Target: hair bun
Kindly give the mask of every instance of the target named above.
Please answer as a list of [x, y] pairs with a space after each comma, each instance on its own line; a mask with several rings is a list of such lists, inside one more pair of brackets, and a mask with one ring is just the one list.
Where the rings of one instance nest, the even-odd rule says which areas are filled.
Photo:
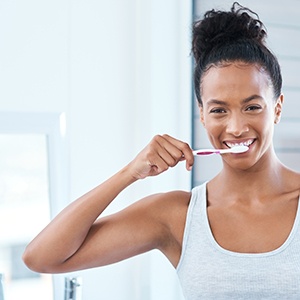
[[192, 51], [197, 62], [210, 50], [215, 47], [240, 40], [251, 39], [263, 45], [266, 37], [266, 30], [263, 24], [259, 19], [258, 15], [247, 8], [243, 7], [238, 3], [234, 1], [230, 12], [212, 10], [205, 13], [203, 20], [195, 22], [193, 28], [193, 36]]

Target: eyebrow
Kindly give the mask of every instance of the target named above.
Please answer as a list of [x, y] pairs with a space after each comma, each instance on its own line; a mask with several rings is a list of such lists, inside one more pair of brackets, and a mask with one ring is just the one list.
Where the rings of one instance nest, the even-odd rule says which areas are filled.
[[[209, 105], [227, 105], [227, 102], [222, 100], [215, 99], [211, 99], [206, 103]], [[263, 97], [255, 94], [253, 95], [252, 95], [242, 100], [243, 105], [244, 104], [249, 102], [255, 99], [263, 100]]]

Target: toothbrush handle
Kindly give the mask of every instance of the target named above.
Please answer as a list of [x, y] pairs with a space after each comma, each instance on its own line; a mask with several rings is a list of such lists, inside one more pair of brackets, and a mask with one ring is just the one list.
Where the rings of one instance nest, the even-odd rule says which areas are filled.
[[193, 155], [197, 156], [198, 155], [207, 155], [216, 154], [220, 153], [220, 151], [211, 149], [198, 149], [200, 150], [195, 150], [193, 151]]

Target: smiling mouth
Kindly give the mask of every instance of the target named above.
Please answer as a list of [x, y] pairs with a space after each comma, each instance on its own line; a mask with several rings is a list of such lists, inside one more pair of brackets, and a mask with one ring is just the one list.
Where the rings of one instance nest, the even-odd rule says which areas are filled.
[[237, 146], [245, 146], [249, 147], [250, 145], [254, 143], [255, 139], [248, 139], [250, 140], [246, 140], [242, 142], [231, 142], [227, 141], [223, 143], [229, 148], [231, 148]]

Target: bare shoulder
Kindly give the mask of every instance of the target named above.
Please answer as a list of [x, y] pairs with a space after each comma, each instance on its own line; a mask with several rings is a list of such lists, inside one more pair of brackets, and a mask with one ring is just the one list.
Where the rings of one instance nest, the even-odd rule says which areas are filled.
[[186, 191], [177, 191], [173, 191], [164, 193], [154, 194], [145, 198], [137, 203], [137, 206], [143, 206], [147, 207], [147, 211], [152, 214], [158, 218], [160, 222], [170, 226], [172, 225], [172, 219], [176, 218], [178, 222], [177, 218], [184, 214], [185, 217], [188, 207], [190, 201], [191, 193]]
[[148, 234], [152, 235], [151, 239], [156, 240], [158, 249], [163, 244], [168, 242], [168, 238], [174, 239], [179, 243], [181, 243], [185, 222], [187, 210], [189, 205], [191, 192], [181, 191], [178, 190], [164, 193], [152, 194], [136, 202], [119, 212], [104, 219], [113, 221], [115, 223], [120, 223], [133, 224], [133, 228], [138, 226], [143, 231], [143, 235]]
[[186, 191], [175, 190], [177, 191], [172, 191], [155, 195], [153, 195], [154, 199], [154, 205], [160, 208], [164, 206], [166, 206], [170, 208], [168, 209], [175, 210], [186, 207], [187, 208], [189, 204], [191, 193]]
[[298, 172], [296, 173], [295, 174], [295, 184], [297, 190], [298, 188], [299, 194], [300, 197], [300, 173]]
[[298, 190], [300, 195], [300, 172], [295, 171], [288, 168], [285, 168], [284, 178], [285, 180], [285, 185], [289, 188], [287, 189], [294, 190]]
[[189, 203], [190, 199], [190, 192], [177, 190], [179, 191], [170, 191], [170, 192], [154, 194], [146, 197], [139, 201], [133, 204], [129, 209], [135, 211], [142, 216], [150, 218], [154, 221], [164, 225], [165, 226], [170, 227], [174, 226], [173, 222], [178, 223], [182, 217], [185, 218]]

